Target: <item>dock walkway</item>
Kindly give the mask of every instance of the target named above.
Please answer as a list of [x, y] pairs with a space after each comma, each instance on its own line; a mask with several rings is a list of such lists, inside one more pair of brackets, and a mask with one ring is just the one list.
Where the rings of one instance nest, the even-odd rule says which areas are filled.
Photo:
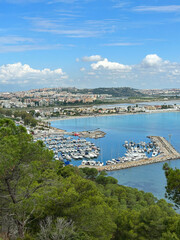
[[95, 168], [99, 171], [104, 171], [102, 170], [109, 171], [124, 169], [134, 167], [151, 164], [165, 161], [169, 160], [173, 160], [180, 159], [180, 153], [176, 151], [172, 145], [163, 137], [157, 136], [148, 136], [151, 140], [153, 142], [160, 148], [160, 153], [158, 156], [149, 158], [150, 159], [143, 159], [141, 160], [128, 162], [115, 164], [111, 165], [100, 166], [96, 166], [80, 165], [79, 168], [89, 167], [91, 168]]

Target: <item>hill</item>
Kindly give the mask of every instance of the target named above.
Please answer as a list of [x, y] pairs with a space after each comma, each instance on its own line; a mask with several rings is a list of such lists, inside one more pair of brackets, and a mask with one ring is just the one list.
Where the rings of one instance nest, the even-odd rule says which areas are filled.
[[114, 97], [141, 97], [145, 96], [145, 95], [141, 93], [137, 90], [132, 88], [127, 87], [123, 87], [121, 88], [100, 88], [92, 89], [92, 93], [95, 94], [109, 94], [113, 96]]
[[112, 95], [112, 97], [142, 97], [146, 96], [146, 95], [142, 93], [136, 89], [135, 89], [128, 87], [120, 87], [118, 88], [102, 88], [86, 89], [68, 88], [63, 88], [62, 90], [73, 93], [78, 93], [85, 94], [89, 93], [96, 94], [105, 94]]

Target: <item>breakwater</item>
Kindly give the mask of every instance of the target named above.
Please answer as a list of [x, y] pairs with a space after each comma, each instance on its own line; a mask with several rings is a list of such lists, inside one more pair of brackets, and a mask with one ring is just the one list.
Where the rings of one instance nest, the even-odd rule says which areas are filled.
[[151, 140], [153, 142], [158, 146], [160, 150], [160, 154], [158, 156], [149, 158], [150, 159], [144, 159], [122, 163], [115, 164], [102, 166], [96, 166], [80, 165], [79, 168], [89, 167], [94, 168], [95, 168], [99, 171], [104, 171], [102, 170], [109, 171], [117, 170], [135, 167], [145, 165], [161, 162], [169, 160], [173, 160], [180, 159], [180, 153], [176, 151], [172, 145], [163, 137], [157, 136], [148, 136]]
[[94, 139], [103, 138], [106, 134], [106, 133], [98, 129], [94, 130], [90, 130], [73, 132], [68, 132], [64, 130], [56, 128], [57, 127], [51, 127], [45, 128], [39, 127], [40, 129], [35, 131], [34, 135], [37, 139], [39, 136], [39, 138], [43, 136], [44, 137], [48, 137], [52, 135], [57, 136], [67, 135], [71, 136], [75, 136], [81, 138], [90, 138]]
[[106, 133], [98, 129], [96, 130], [83, 131], [75, 132], [67, 132], [65, 133], [66, 135], [77, 136], [81, 138], [93, 138], [95, 139], [104, 137], [106, 134]]

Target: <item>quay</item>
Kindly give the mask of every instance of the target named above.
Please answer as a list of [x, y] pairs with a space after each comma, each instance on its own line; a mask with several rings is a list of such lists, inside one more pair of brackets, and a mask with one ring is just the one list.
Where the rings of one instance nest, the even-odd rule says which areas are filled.
[[81, 138], [93, 138], [95, 139], [104, 137], [106, 134], [105, 132], [98, 130], [92, 130], [88, 131], [86, 131], [74, 132], [67, 133], [69, 132], [64, 133], [67, 135], [77, 136]]
[[164, 162], [164, 161], [180, 159], [180, 153], [176, 151], [172, 145], [163, 137], [157, 136], [148, 136], [148, 138], [150, 138], [152, 142], [158, 146], [160, 150], [160, 154], [158, 156], [149, 158], [150, 159], [142, 159], [140, 160], [127, 162], [108, 165], [102, 166], [94, 166], [84, 165], [80, 165], [79, 168], [89, 167], [91, 168], [95, 168], [99, 171], [108, 171], [119, 170], [134, 167], [145, 165], [152, 164], [160, 162]]
[[94, 139], [103, 138], [106, 134], [106, 133], [98, 129], [94, 130], [73, 132], [68, 132], [64, 130], [53, 127], [50, 127], [43, 130], [39, 130], [38, 132], [34, 134], [34, 136], [39, 137], [49, 137], [51, 135], [61, 135], [76, 136], [80, 138], [90, 138]]

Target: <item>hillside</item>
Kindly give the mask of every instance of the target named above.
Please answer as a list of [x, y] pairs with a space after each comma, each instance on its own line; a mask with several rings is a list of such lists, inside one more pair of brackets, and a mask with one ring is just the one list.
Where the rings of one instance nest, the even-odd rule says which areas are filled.
[[95, 94], [109, 94], [113, 96], [114, 97], [141, 97], [145, 96], [145, 95], [141, 93], [137, 90], [132, 88], [127, 87], [123, 87], [121, 88], [100, 88], [92, 89], [92, 93]]
[[120, 87], [118, 88], [104, 88], [86, 89], [69, 88], [65, 88], [61, 90], [73, 93], [79, 93], [84, 94], [88, 93], [99, 94], [108, 94], [113, 96], [111, 97], [142, 97], [147, 96], [136, 89], [131, 88], [127, 87]]
[[[41, 141], [34, 142], [32, 136], [27, 133], [26, 129], [22, 126], [16, 126], [14, 122], [8, 119], [0, 119], [0, 126], [0, 214], [0, 239], [8, 240], [87, 240], [179, 240], [180, 215], [173, 210], [172, 205], [162, 199], [158, 200], [150, 193], [146, 193], [132, 188], [119, 185], [117, 179], [107, 175], [106, 172], [99, 173], [96, 169], [90, 168], [79, 169], [70, 165], [66, 166], [60, 161], [54, 161], [53, 151], [49, 151]], [[165, 169], [168, 176], [168, 193], [171, 194], [171, 187], [174, 181], [174, 173], [166, 164]], [[178, 200], [179, 193], [177, 189], [177, 199]]]

